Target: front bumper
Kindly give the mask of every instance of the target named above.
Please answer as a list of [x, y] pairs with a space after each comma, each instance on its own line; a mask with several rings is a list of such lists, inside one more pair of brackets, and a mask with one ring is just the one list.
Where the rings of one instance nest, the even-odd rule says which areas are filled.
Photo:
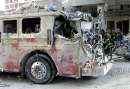
[[90, 65], [83, 67], [85, 68], [81, 68], [81, 76], [91, 76], [95, 77], [102, 76], [106, 75], [112, 67], [113, 63], [111, 62], [105, 64], [98, 66], [100, 65], [96, 65], [94, 66], [93, 64], [93, 66], [89, 64]]

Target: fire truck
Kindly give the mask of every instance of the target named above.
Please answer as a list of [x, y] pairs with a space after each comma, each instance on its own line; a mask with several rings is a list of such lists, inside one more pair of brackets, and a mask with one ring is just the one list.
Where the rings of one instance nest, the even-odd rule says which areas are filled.
[[112, 62], [110, 56], [104, 52], [103, 41], [103, 37], [101, 33], [102, 28], [99, 18], [94, 18], [89, 14], [81, 13], [79, 12], [71, 14], [64, 14], [60, 12], [43, 11], [41, 12], [32, 13], [28, 12], [26, 13], [8, 14], [0, 15], [0, 71], [3, 72], [11, 72], [20, 73], [23, 75], [27, 76], [32, 82], [40, 84], [43, 83], [48, 83], [52, 81], [56, 76], [59, 76], [72, 77], [77, 79], [82, 77], [83, 76], [92, 76], [96, 77], [104, 75], [110, 70], [112, 66]]
[[[55, 76], [63, 76], [77, 78], [77, 79], [82, 77], [83, 76], [99, 76], [104, 75], [111, 69], [112, 65], [112, 63], [107, 56], [104, 55], [101, 38], [99, 37], [98, 41], [95, 41], [95, 43], [91, 42], [89, 43], [87, 38], [83, 29], [86, 27], [86, 29], [90, 29], [92, 23], [91, 22], [93, 21], [83, 21], [78, 19], [68, 20], [63, 19], [64, 15], [63, 17], [60, 13], [54, 12], [40, 12], [38, 13], [19, 14], [5, 15], [1, 15], [0, 18], [0, 59], [1, 57], [0, 66], [0, 71], [3, 72], [13, 72], [20, 73], [27, 76], [27, 78], [28, 78], [35, 83], [48, 83], [53, 80]], [[67, 25], [68, 23], [69, 21], [69, 25]], [[92, 36], [96, 37], [96, 35]], [[58, 30], [60, 31], [55, 31]], [[96, 34], [95, 32], [93, 33]]]

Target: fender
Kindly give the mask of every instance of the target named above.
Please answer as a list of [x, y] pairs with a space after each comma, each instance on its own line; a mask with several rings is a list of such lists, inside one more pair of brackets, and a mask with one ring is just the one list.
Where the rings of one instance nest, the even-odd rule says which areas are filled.
[[25, 75], [25, 65], [29, 57], [31, 57], [33, 55], [38, 54], [42, 54], [47, 56], [49, 58], [47, 59], [51, 59], [49, 60], [48, 60], [53, 70], [56, 70], [57, 73], [57, 69], [55, 64], [51, 57], [47, 52], [48, 51], [42, 50], [35, 50], [31, 52], [24, 56], [21, 62], [20, 63], [20, 73], [21, 71], [22, 75]]

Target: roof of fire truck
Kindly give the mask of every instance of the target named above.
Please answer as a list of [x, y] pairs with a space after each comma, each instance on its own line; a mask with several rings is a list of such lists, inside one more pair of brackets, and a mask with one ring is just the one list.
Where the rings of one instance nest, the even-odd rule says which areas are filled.
[[0, 20], [5, 19], [18, 18], [29, 17], [27, 18], [32, 17], [46, 16], [54, 16], [62, 14], [59, 12], [50, 12], [52, 11], [48, 12], [50, 11], [44, 11], [46, 12], [41, 12], [27, 13], [22, 13], [10, 14], [6, 14], [0, 15]]
[[[1, 15], [0, 16], [1, 21], [3, 19], [19, 18], [24, 18], [22, 17], [26, 18], [27, 16], [27, 18], [32, 17], [47, 16], [54, 16], [58, 15], [62, 15], [66, 14], [59, 11], [50, 11], [44, 10], [46, 9], [42, 7], [42, 8], [39, 6], [34, 6], [33, 3], [30, 3], [26, 5], [19, 8], [12, 12], [7, 13], [9, 12], [7, 12]], [[96, 4], [96, 5], [100, 3], [103, 3], [103, 0], [93, 0], [88, 2], [87, 1], [86, 5], [91, 5]], [[83, 4], [85, 2], [79, 2]], [[77, 2], [79, 1], [81, 0], [77, 0]]]

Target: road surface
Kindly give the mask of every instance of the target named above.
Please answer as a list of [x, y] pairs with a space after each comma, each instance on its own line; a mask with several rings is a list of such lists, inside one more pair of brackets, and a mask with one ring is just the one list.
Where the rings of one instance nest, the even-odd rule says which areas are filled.
[[19, 77], [19, 75], [11, 74], [1, 74], [0, 77], [0, 89], [130, 89], [130, 62], [115, 62], [112, 69], [111, 69], [107, 75], [102, 77], [96, 78], [88, 77], [84, 77], [80, 79], [67, 78], [63, 77], [58, 77], [50, 84], [42, 85], [44, 84], [38, 85], [39, 84], [34, 84], [28, 80], [24, 78]]

